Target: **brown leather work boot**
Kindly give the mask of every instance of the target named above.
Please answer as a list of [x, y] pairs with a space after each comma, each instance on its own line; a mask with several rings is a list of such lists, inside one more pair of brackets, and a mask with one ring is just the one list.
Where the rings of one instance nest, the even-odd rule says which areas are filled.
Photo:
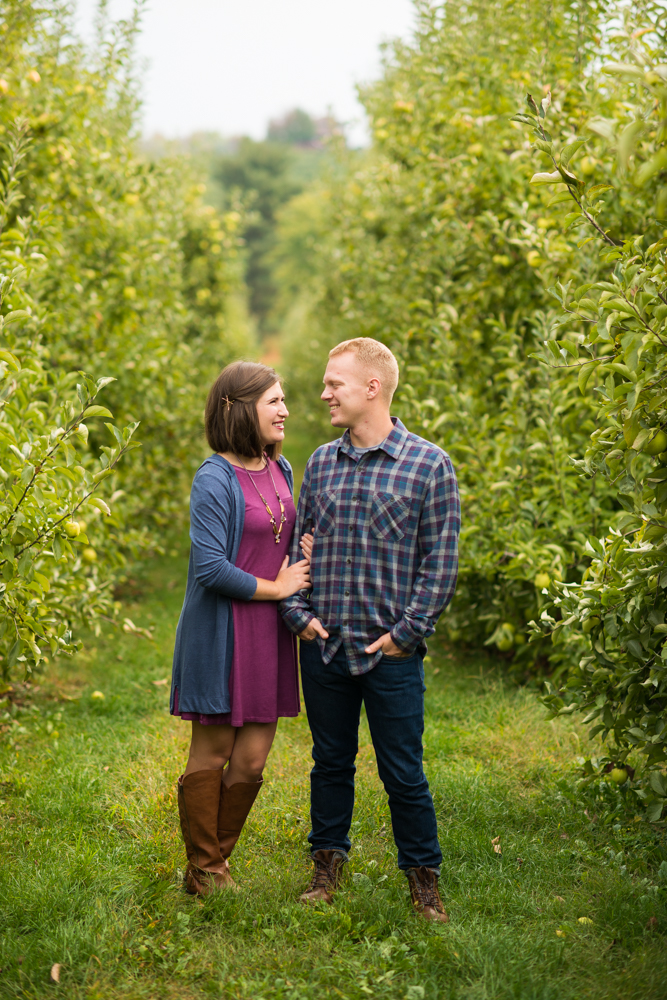
[[333, 904], [333, 893], [339, 888], [343, 866], [347, 860], [342, 853], [334, 850], [317, 850], [312, 855], [315, 869], [309, 886], [299, 898], [299, 903], [314, 904], [322, 900], [328, 904]]
[[185, 845], [188, 862], [184, 879], [186, 891], [190, 894], [208, 895], [217, 890], [233, 884], [226, 860], [222, 856], [217, 836], [217, 826], [222, 770], [201, 770], [178, 778], [178, 804], [182, 835]]
[[228, 787], [222, 781], [217, 822], [217, 836], [221, 854], [225, 862], [229, 858], [237, 842], [263, 782], [261, 778], [255, 782], [238, 782]]
[[408, 879], [412, 903], [417, 913], [425, 919], [446, 923], [449, 919], [445, 911], [438, 889], [438, 872], [426, 867], [409, 868], [406, 872]]

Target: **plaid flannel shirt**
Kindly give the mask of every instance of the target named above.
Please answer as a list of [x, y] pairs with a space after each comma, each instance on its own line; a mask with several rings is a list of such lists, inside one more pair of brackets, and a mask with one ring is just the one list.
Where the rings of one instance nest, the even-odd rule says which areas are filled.
[[317, 641], [327, 664], [343, 642], [352, 675], [368, 673], [380, 659], [383, 653], [365, 654], [364, 648], [388, 631], [396, 645], [409, 654], [418, 648], [425, 652], [425, 639], [434, 632], [436, 620], [453, 595], [457, 578], [460, 507], [456, 476], [449, 457], [439, 447], [409, 432], [399, 419], [393, 418], [394, 428], [385, 440], [357, 459], [352, 452], [349, 430], [341, 438], [318, 448], [307, 463], [298, 504], [297, 519], [290, 556], [292, 562], [302, 558], [298, 540], [305, 531], [313, 530], [314, 540], [311, 568], [312, 590], [300, 592], [280, 603], [280, 611], [288, 628], [297, 635], [317, 616], [331, 636]]

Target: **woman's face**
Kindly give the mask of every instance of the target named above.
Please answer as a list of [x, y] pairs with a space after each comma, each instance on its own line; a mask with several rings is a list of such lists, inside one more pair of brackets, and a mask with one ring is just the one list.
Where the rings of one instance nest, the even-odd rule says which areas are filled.
[[261, 438], [263, 447], [271, 445], [282, 441], [285, 437], [284, 428], [284, 422], [289, 414], [285, 404], [285, 397], [280, 383], [276, 382], [273, 386], [262, 395], [256, 404]]

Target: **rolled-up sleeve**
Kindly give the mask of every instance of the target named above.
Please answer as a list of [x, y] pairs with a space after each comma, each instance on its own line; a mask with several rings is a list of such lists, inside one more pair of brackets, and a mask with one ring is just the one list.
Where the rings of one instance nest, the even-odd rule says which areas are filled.
[[[312, 457], [306, 467], [299, 496], [296, 522], [290, 550], [290, 565], [302, 559], [303, 554], [300, 548], [300, 540], [306, 529], [312, 521], [310, 478]], [[295, 634], [301, 633], [315, 616], [306, 591], [301, 591], [278, 603], [279, 611], [288, 629]]]
[[201, 586], [232, 598], [250, 601], [256, 592], [257, 578], [235, 566], [229, 561], [227, 553], [227, 542], [229, 530], [229, 520], [233, 506], [229, 488], [215, 477], [200, 471], [193, 483], [190, 501], [190, 534], [196, 579]]
[[418, 549], [420, 560], [409, 602], [401, 618], [390, 631], [394, 643], [407, 652], [412, 652], [421, 642], [435, 631], [436, 620], [451, 599], [455, 591], [458, 572], [458, 540], [461, 520], [459, 492], [455, 473], [448, 456], [435, 468], [423, 502], [419, 527]]

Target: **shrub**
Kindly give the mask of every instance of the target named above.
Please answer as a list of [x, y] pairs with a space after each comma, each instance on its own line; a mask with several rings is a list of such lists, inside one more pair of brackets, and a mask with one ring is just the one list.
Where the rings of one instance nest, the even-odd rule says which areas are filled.
[[[623, 767], [631, 753], [640, 752], [645, 761], [634, 787], [652, 820], [660, 820], [667, 798], [664, 764], [667, 759], [667, 561], [665, 556], [667, 540], [667, 271], [667, 159], [664, 122], [667, 109], [667, 43], [662, 6], [649, 4], [633, 9], [619, 8], [619, 20], [608, 43], [608, 62], [591, 78], [592, 89], [619, 91], [604, 120], [591, 114], [581, 137], [574, 130], [561, 101], [547, 97], [538, 104], [529, 94], [527, 113], [515, 116], [535, 134], [534, 148], [547, 157], [550, 169], [534, 174], [533, 184], [553, 185], [572, 210], [566, 221], [576, 229], [581, 243], [598, 249], [602, 274], [575, 286], [560, 283], [550, 291], [561, 305], [542, 361], [549, 366], [566, 364], [599, 412], [586, 454], [576, 462], [584, 483], [600, 478], [613, 490], [622, 514], [603, 533], [593, 532], [586, 541], [591, 563], [580, 584], [552, 584], [553, 604], [534, 625], [536, 635], [550, 632], [568, 666], [562, 691], [552, 689], [546, 700], [554, 715], [583, 711], [595, 734], [608, 742], [608, 755], [584, 762], [585, 782], [597, 780], [600, 768]], [[583, 332], [577, 343], [557, 339], [575, 322]], [[612, 208], [619, 203], [633, 207], [624, 217]], [[587, 167], [593, 158], [597, 168], [589, 178]]]
[[[161, 548], [168, 532], [184, 527], [191, 475], [205, 453], [201, 418], [207, 384], [220, 367], [250, 347], [243, 319], [242, 207], [232, 204], [221, 214], [203, 202], [204, 185], [185, 159], [145, 160], [136, 145], [136, 100], [131, 51], [137, 21], [101, 26], [97, 48], [88, 56], [73, 36], [69, 6], [56, 0], [40, 3], [6, 0], [2, 6], [3, 69], [0, 81], [0, 160], [6, 181], [2, 246], [4, 328], [0, 337], [6, 398], [1, 447], [8, 535], [2, 568], [6, 583], [2, 623], [5, 672], [14, 664], [34, 666], [48, 649], [72, 649], [71, 628], [78, 622], [114, 616], [112, 589], [128, 553]], [[67, 521], [84, 519], [87, 527], [74, 539], [62, 530]], [[132, 452], [131, 432], [139, 423], [142, 449]], [[105, 501], [85, 497], [103, 481]], [[113, 412], [123, 431], [104, 424], [104, 414]], [[95, 395], [103, 387], [107, 410], [101, 411]]]

